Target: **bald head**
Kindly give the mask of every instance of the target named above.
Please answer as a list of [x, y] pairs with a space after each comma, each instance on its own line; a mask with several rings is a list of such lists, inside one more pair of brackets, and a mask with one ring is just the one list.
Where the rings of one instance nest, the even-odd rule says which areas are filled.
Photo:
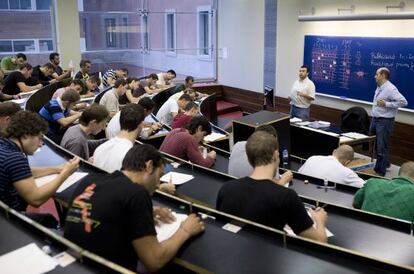
[[400, 168], [399, 172], [399, 176], [403, 176], [408, 177], [412, 179], [414, 179], [414, 162], [410, 161], [412, 162], [405, 162]]
[[354, 156], [354, 151], [352, 147], [348, 145], [342, 145], [333, 151], [333, 156], [337, 158], [343, 165], [347, 165], [349, 162], [353, 160]]

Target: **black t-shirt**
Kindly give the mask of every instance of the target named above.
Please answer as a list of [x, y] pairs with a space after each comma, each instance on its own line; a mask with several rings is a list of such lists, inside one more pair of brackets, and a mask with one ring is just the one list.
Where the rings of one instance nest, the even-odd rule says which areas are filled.
[[48, 85], [50, 80], [52, 80], [52, 78], [44, 75], [42, 71], [40, 69], [40, 65], [37, 66], [33, 68], [32, 77], [33, 78], [44, 86]]
[[132, 245], [132, 240], [151, 235], [156, 235], [153, 219], [153, 214], [152, 201], [148, 192], [145, 188], [132, 182], [121, 171], [116, 171], [111, 174], [90, 175], [86, 177], [79, 183], [71, 200], [70, 205], [71, 205], [67, 215], [64, 236], [82, 247], [112, 261], [130, 269], [136, 271], [138, 257]]
[[313, 222], [307, 213], [302, 202], [294, 190], [275, 184], [275, 183], [269, 180], [255, 180], [249, 177], [239, 179], [228, 182], [220, 189], [217, 200], [217, 209], [237, 216], [281, 230], [287, 224], [291, 227], [294, 232], [298, 234], [312, 226]]
[[19, 87], [18, 87], [17, 83], [22, 82], [24, 83], [26, 79], [20, 71], [13, 71], [15, 72], [11, 72], [5, 79], [4, 82], [3, 93], [11, 95], [15, 95], [20, 93], [21, 92]]

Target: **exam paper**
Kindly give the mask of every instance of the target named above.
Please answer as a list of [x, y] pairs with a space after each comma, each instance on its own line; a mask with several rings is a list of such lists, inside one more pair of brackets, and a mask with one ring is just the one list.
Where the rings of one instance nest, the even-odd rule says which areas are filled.
[[343, 133], [342, 135], [350, 138], [357, 139], [367, 138], [368, 136], [366, 135], [354, 132], [349, 132], [347, 133]]
[[226, 135], [225, 134], [217, 133], [212, 133], [204, 137], [204, 141], [207, 142], [211, 142], [219, 139], [222, 138], [226, 137]]
[[189, 216], [185, 214], [181, 214], [173, 212], [172, 212], [176, 219], [173, 223], [165, 224], [166, 223], [161, 223], [161, 225], [154, 227], [156, 228], [157, 236], [158, 241], [161, 242], [170, 238], [179, 228], [181, 224], [181, 223]]
[[[75, 172], [65, 180], [59, 188], [58, 187], [57, 193], [59, 193], [65, 190], [78, 181], [87, 175], [89, 174], [85, 172]], [[52, 180], [56, 178], [59, 174], [52, 174], [46, 176], [40, 177], [35, 179], [35, 182], [38, 188], [48, 183]]]
[[194, 176], [177, 172], [175, 172], [171, 171], [164, 175], [160, 178], [160, 181], [170, 183], [170, 182], [175, 185], [178, 185], [183, 184], [193, 179], [194, 177]]
[[57, 266], [57, 262], [49, 256], [42, 251], [34, 242], [25, 246], [10, 252], [4, 255], [0, 256], [0, 268], [2, 274], [19, 274], [23, 273], [28, 274], [34, 274], [45, 273], [52, 270]]

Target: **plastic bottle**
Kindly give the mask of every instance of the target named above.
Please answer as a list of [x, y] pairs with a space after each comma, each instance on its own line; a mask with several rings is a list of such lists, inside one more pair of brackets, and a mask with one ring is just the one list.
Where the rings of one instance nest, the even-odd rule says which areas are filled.
[[282, 152], [282, 159], [283, 167], [287, 167], [289, 163], [289, 154], [287, 148], [284, 148]]

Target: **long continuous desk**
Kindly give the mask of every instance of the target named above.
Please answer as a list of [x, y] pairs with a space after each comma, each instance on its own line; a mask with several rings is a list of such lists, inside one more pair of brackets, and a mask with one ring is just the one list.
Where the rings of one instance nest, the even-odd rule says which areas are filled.
[[[206, 232], [192, 240], [180, 250], [175, 261], [179, 264], [195, 271], [201, 272], [206, 271], [221, 273], [307, 273], [311, 272], [318, 273], [388, 273], [410, 271], [407, 267], [372, 258], [369, 250], [365, 253], [369, 256], [338, 248], [331, 245], [325, 245], [294, 237], [287, 236], [282, 232], [267, 228], [263, 228], [245, 221], [241, 221], [242, 230], [237, 233], [233, 233], [222, 229], [223, 225], [229, 222], [234, 223], [234, 218], [222, 214], [211, 209], [166, 195], [158, 194], [153, 198], [154, 204], [167, 206], [176, 211], [186, 211], [190, 209], [206, 213], [214, 218], [206, 218]], [[199, 187], [200, 191], [212, 190], [222, 184], [216, 181], [225, 181], [225, 175], [220, 175], [207, 177], [211, 171], [183, 163], [178, 170], [192, 174], [197, 178], [193, 181], [178, 187], [178, 192], [182, 193]], [[31, 160], [31, 164], [48, 165], [59, 162], [69, 155], [58, 147], [51, 149], [41, 149], [41, 155], [36, 155]], [[400, 246], [395, 248], [396, 243], [389, 243], [393, 254], [389, 259], [395, 258], [394, 262], [410, 265], [414, 264], [407, 254], [412, 254], [414, 250], [411, 245]], [[340, 236], [338, 242], [344, 238], [344, 244], [353, 245], [347, 239], [350, 230], [343, 227], [344, 233], [329, 223], [333, 232]], [[61, 199], [67, 201], [72, 194], [75, 185], [57, 195]], [[384, 229], [362, 221], [359, 231], [364, 232], [367, 225], [371, 225], [382, 233]], [[410, 240], [401, 233], [396, 239], [404, 243]], [[96, 170], [86, 162], [83, 167], [91, 173]], [[382, 258], [387, 257], [380, 252], [385, 248], [380, 248], [373, 255]], [[394, 239], [395, 231], [391, 230], [389, 234], [384, 235], [390, 239]], [[209, 191], [207, 196], [212, 196], [213, 191]], [[362, 240], [359, 245], [367, 245]], [[48, 160], [38, 162], [40, 158]], [[338, 214], [342, 219], [347, 217]], [[368, 247], [375, 246], [377, 241]], [[201, 194], [199, 199], [204, 199]], [[345, 222], [349, 220], [339, 220]]]

